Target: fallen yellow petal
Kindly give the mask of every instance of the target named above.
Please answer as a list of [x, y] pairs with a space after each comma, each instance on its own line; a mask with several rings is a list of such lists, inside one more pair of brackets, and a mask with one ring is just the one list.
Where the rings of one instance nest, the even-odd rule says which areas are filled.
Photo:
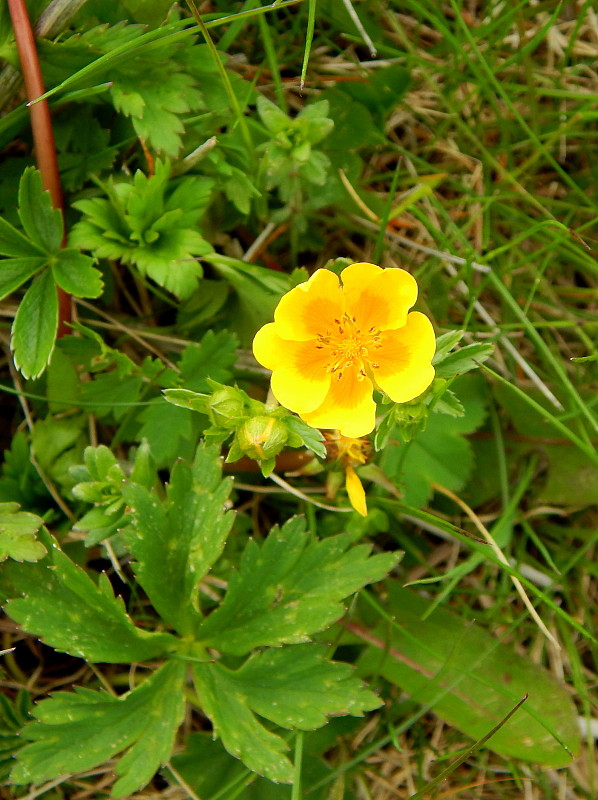
[[363, 486], [360, 480], [352, 466], [347, 466], [346, 471], [346, 488], [351, 504], [356, 511], [363, 516], [367, 516], [367, 507], [365, 493]]

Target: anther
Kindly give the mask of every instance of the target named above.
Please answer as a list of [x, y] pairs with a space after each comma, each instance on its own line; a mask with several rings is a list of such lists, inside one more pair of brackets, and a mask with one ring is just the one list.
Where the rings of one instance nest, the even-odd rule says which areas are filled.
[[381, 366], [377, 363], [371, 363], [370, 366], [375, 369], [379, 368]]

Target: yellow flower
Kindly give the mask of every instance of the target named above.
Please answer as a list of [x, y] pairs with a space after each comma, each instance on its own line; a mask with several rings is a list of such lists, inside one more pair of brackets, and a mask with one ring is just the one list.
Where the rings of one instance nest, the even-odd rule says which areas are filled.
[[254, 338], [253, 349], [257, 361], [272, 371], [272, 392], [281, 405], [297, 413], [306, 422], [315, 428], [337, 429], [347, 437], [361, 437], [375, 429], [375, 406], [372, 389], [377, 388], [398, 403], [407, 402], [421, 394], [433, 380], [434, 370], [430, 363], [435, 350], [435, 339], [432, 325], [426, 316], [418, 312], [408, 313], [417, 298], [417, 283], [410, 274], [400, 269], [383, 269], [370, 263], [355, 263], [342, 271], [341, 280], [331, 271], [324, 269], [317, 270], [308, 281], [299, 285], [283, 296], [275, 311], [274, 320], [260, 329]]

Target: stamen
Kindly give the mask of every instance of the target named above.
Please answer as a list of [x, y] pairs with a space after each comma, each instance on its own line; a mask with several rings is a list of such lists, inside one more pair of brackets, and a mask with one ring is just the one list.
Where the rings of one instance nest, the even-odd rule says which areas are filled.
[[341, 379], [343, 375], [342, 371], [338, 373], [337, 380], [341, 380]]
[[377, 363], [371, 363], [370, 366], [375, 369], [379, 368], [381, 366]]

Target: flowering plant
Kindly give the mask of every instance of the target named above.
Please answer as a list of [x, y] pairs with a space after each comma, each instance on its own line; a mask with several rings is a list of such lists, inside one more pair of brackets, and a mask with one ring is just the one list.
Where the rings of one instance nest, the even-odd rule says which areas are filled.
[[387, 269], [365, 262], [351, 265], [343, 270], [340, 277], [326, 269], [317, 270], [308, 281], [299, 285], [283, 296], [274, 313], [274, 321], [261, 328], [255, 336], [253, 350], [257, 361], [272, 371], [272, 392], [280, 404], [294, 411], [306, 422], [316, 428], [337, 429], [346, 437], [362, 437], [375, 428], [376, 405], [373, 398], [374, 387], [383, 392], [394, 402], [404, 403], [420, 395], [432, 382], [435, 373], [431, 363], [435, 350], [435, 336], [430, 320], [421, 312], [408, 312], [418, 297], [416, 280], [403, 269]]

